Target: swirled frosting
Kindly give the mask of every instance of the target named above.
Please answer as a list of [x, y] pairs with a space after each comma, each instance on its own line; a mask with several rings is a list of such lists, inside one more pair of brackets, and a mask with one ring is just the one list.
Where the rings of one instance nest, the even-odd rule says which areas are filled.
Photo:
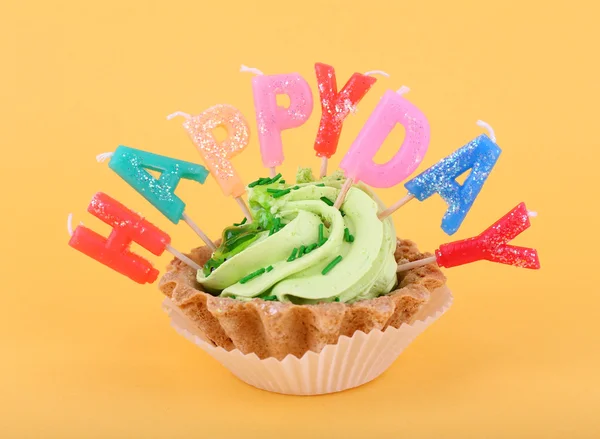
[[349, 303], [390, 293], [396, 283], [396, 263], [394, 256], [396, 236], [393, 224], [389, 218], [381, 222], [377, 216], [381, 204], [369, 189], [361, 185], [355, 185], [350, 189], [340, 210], [330, 205], [337, 197], [344, 180], [338, 173], [315, 182], [310, 171], [302, 168], [298, 173], [296, 184], [285, 184], [280, 180], [254, 185], [248, 189], [249, 201], [254, 220], [251, 224], [241, 224], [225, 229], [222, 243], [196, 278], [208, 292], [242, 300], [259, 298], [304, 304], [337, 301]]

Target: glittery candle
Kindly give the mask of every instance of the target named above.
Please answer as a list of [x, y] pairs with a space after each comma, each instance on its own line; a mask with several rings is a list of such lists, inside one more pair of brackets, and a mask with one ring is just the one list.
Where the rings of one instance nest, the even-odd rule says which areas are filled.
[[333, 67], [322, 63], [316, 63], [315, 68], [322, 111], [320, 123], [314, 147], [318, 157], [331, 158], [336, 151], [344, 121], [350, 112], [355, 111], [357, 105], [376, 81], [374, 77], [355, 72], [339, 92], [337, 90], [336, 75]]
[[[249, 139], [249, 126], [241, 112], [233, 106], [220, 104], [212, 107], [200, 114], [192, 117], [184, 122], [184, 126], [198, 150], [208, 168], [219, 184], [223, 193], [227, 196], [239, 197], [245, 193], [245, 186], [231, 163], [231, 159], [247, 146]], [[219, 127], [223, 127], [227, 132], [227, 138], [220, 142], [215, 138], [214, 130]]]
[[[419, 109], [398, 93], [390, 90], [386, 92], [369, 118], [339, 166], [345, 171], [346, 177], [351, 178], [355, 181], [362, 181], [373, 187], [384, 188], [395, 186], [405, 179], [416, 169], [426, 153], [429, 143], [429, 125], [425, 116]], [[378, 164], [374, 162], [375, 155], [397, 123], [404, 126], [406, 134], [403, 142], [397, 153], [387, 162], [383, 164]]]
[[[291, 74], [271, 75], [258, 75], [253, 78], [252, 83], [260, 149], [264, 167], [271, 168], [281, 165], [284, 160], [281, 131], [287, 129], [299, 127], [309, 119], [313, 106], [312, 92], [306, 80], [296, 73]], [[280, 93], [289, 97], [289, 106], [285, 108], [277, 104], [277, 97]]]
[[[173, 223], [177, 224], [181, 218], [185, 208], [185, 204], [174, 192], [181, 179], [187, 179], [202, 183], [207, 179], [208, 171], [200, 165], [155, 154], [124, 146], [119, 146], [115, 151], [109, 163], [109, 167], [130, 185]], [[161, 173], [158, 179], [151, 175], [148, 170], [156, 171]]]
[[81, 225], [76, 228], [70, 240], [69, 245], [90, 257], [141, 284], [155, 282], [159, 273], [149, 261], [129, 250], [131, 243], [135, 242], [157, 256], [161, 255], [170, 241], [169, 235], [162, 231], [139, 215], [104, 193], [96, 193], [88, 207], [89, 212], [113, 228], [108, 238], [103, 237], [90, 229]]
[[[487, 135], [483, 134], [467, 144], [404, 184], [410, 194], [422, 201], [437, 193], [447, 202], [448, 208], [443, 218], [441, 227], [447, 235], [452, 235], [458, 230], [472, 206], [499, 157], [501, 150]], [[471, 168], [471, 173], [461, 186], [455, 179], [461, 175]]]
[[524, 203], [521, 203], [482, 233], [476, 237], [441, 245], [436, 252], [437, 265], [448, 268], [481, 260], [486, 260], [515, 266], [523, 268], [536, 269], [540, 268], [539, 258], [536, 250], [532, 248], [513, 246], [506, 244], [511, 240], [530, 227], [529, 215]]

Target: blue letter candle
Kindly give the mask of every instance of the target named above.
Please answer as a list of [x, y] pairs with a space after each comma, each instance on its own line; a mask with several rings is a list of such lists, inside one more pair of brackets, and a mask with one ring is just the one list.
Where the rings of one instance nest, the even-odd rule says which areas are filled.
[[[423, 172], [405, 184], [405, 188], [420, 201], [424, 200], [438, 192], [448, 205], [448, 209], [443, 217], [441, 226], [445, 233], [452, 235], [459, 229], [466, 216], [499, 157], [501, 150], [487, 135], [483, 134], [467, 144]], [[469, 169], [473, 169], [462, 186], [454, 180]]]

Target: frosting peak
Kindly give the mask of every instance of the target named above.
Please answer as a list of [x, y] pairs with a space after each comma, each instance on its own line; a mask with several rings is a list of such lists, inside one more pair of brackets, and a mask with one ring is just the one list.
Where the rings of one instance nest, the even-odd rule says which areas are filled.
[[376, 297], [391, 291], [396, 284], [396, 263], [393, 255], [396, 238], [393, 223], [388, 219], [381, 221], [377, 216], [380, 205], [374, 194], [362, 185], [351, 187], [340, 210], [335, 209], [332, 205], [344, 180], [337, 174], [315, 182], [309, 169], [299, 169], [296, 185], [265, 179], [249, 188], [249, 201], [254, 220], [252, 224], [239, 225], [225, 230], [223, 242], [198, 276], [198, 280], [207, 290], [225, 297], [247, 300], [257, 297], [269, 300], [289, 301], [300, 304], [336, 301], [349, 302]]

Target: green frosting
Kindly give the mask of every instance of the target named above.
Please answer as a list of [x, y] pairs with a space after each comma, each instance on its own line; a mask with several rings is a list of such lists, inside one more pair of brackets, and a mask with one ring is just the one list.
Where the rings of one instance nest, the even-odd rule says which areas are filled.
[[[338, 301], [347, 303], [376, 297], [390, 292], [396, 284], [396, 263], [394, 257], [396, 235], [391, 219], [380, 221], [377, 216], [381, 203], [369, 189], [362, 185], [355, 185], [349, 191], [340, 211], [329, 205], [328, 200], [335, 201], [344, 181], [342, 173], [335, 173], [317, 182], [309, 169], [299, 169], [296, 184], [282, 184], [277, 181], [269, 182], [265, 179], [248, 189], [250, 207], [254, 218], [253, 223], [229, 227], [223, 232], [223, 242], [198, 274], [197, 280], [209, 292], [246, 301], [257, 297], [303, 304]], [[325, 269], [333, 263], [333, 268]]]

